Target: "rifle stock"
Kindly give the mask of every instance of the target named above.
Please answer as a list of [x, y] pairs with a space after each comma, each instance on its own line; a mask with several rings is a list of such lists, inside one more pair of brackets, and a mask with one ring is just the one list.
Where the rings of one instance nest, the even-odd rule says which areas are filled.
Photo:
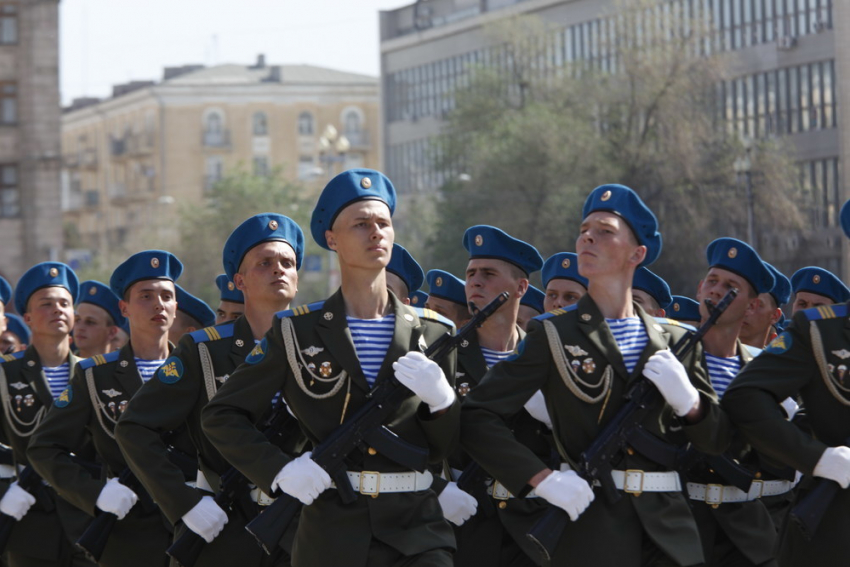
[[[805, 538], [810, 541], [817, 531], [824, 515], [834, 499], [842, 489], [838, 482], [822, 478], [817, 483], [794, 507], [790, 513], [791, 519], [797, 524]], [[850, 446], [850, 437], [844, 441], [844, 445]]]

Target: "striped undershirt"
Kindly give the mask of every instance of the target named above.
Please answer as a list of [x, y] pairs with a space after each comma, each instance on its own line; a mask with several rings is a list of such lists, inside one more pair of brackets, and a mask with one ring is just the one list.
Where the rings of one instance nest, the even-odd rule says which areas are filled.
[[481, 346], [481, 350], [486, 362], [488, 369], [493, 367], [495, 364], [508, 358], [512, 353], [511, 351], [498, 351], [485, 348]]
[[351, 317], [346, 317], [360, 364], [369, 385], [373, 386], [383, 362], [394, 333], [395, 315], [391, 314], [377, 319], [359, 319]]
[[622, 319], [605, 319], [622, 355], [628, 374], [632, 373], [643, 351], [648, 343], [648, 336], [640, 318], [636, 317], [630, 317]]
[[719, 397], [722, 397], [731, 382], [739, 372], [741, 365], [739, 356], [727, 358], [714, 356], [705, 352], [708, 373], [713, 387]]
[[48, 381], [52, 397], [55, 399], [67, 388], [70, 376], [69, 377], [70, 370], [69, 363], [68, 362], [56, 367], [43, 367], [43, 371]]
[[139, 373], [143, 380], [143, 382], [147, 382], [155, 373], [158, 368], [165, 362], [165, 359], [157, 360], [144, 360], [134, 356], [134, 360]]

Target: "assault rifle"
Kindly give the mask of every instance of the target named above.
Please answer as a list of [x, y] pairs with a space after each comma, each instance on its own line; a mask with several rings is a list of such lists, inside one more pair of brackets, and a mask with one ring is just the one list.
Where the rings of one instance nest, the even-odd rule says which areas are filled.
[[[598, 482], [608, 502], [616, 502], [622, 497], [612, 479], [613, 462], [617, 455], [638, 438], [645, 442], [649, 436], [641, 426], [647, 416], [656, 411], [663, 398], [658, 390], [648, 379], [640, 377], [626, 396], [626, 402], [582, 455], [576, 470], [576, 474], [592, 485]], [[551, 505], [543, 516], [526, 535], [538, 548], [543, 558], [550, 561], [563, 532], [570, 520], [568, 514], [560, 508]], [[706, 300], [711, 312], [709, 319], [693, 333], [689, 333], [676, 343], [671, 350], [680, 361], [691, 352], [736, 297], [739, 290], [731, 288], [715, 307]]]
[[[357, 500], [357, 496], [346, 473], [345, 459], [353, 451], [366, 445], [373, 447], [399, 464], [422, 473], [428, 465], [428, 450], [403, 441], [383, 424], [397, 409], [400, 404], [412, 394], [393, 376], [376, 385], [367, 395], [368, 401], [329, 436], [314, 448], [311, 458], [328, 473], [335, 482], [342, 503], [350, 504]], [[246, 529], [254, 535], [268, 555], [277, 546], [298, 509], [298, 500], [285, 493], [276, 494], [277, 499], [256, 518], [246, 525]], [[429, 346], [424, 353], [430, 359], [437, 362], [441, 361], [492, 314], [508, 300], [508, 294], [504, 292], [477, 313], [455, 335], [445, 334]]]
[[[792, 519], [799, 527], [806, 540], [811, 540], [818, 528], [828, 508], [834, 499], [842, 489], [838, 483], [832, 480], [822, 478], [817, 483], [794, 507], [790, 513]], [[844, 445], [850, 445], [850, 437], [844, 441]]]

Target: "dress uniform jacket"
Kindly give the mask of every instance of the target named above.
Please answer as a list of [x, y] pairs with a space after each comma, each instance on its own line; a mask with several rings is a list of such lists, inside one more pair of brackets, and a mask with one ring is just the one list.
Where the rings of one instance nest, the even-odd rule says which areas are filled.
[[[269, 332], [203, 411], [203, 431], [227, 459], [267, 493], [277, 473], [291, 458], [269, 444], [253, 425], [263, 413], [268, 400], [279, 391], [304, 432], [315, 446], [365, 403], [370, 389], [359, 362], [346, 320], [345, 302], [340, 290], [327, 300], [277, 314]], [[366, 566], [372, 538], [406, 556], [455, 547], [453, 533], [432, 490], [380, 494], [375, 497], [360, 495], [354, 504], [344, 505], [332, 487], [303, 509], [293, 549], [293, 566], [327, 565]], [[385, 425], [406, 442], [428, 449], [430, 461], [436, 464], [446, 457], [457, 437], [461, 402], [457, 401], [442, 415], [433, 416], [417, 397], [411, 396], [397, 408]], [[392, 363], [409, 351], [422, 349], [453, 329], [452, 324], [432, 311], [405, 306], [390, 292], [391, 308], [395, 315], [394, 332], [375, 384], [393, 377]], [[398, 472], [409, 470], [373, 449], [346, 458], [348, 471]], [[453, 353], [440, 363], [448, 380], [453, 383], [456, 357]], [[284, 337], [295, 337], [287, 350]], [[298, 361], [293, 365], [288, 360], [294, 356]]]
[[[827, 446], [847, 445], [850, 434], [850, 397], [846, 387], [848, 360], [850, 356], [850, 321], [848, 304], [806, 309], [795, 314], [792, 324], [771, 343], [732, 383], [723, 398], [723, 406], [744, 436], [768, 459], [791, 466], [810, 476]], [[829, 507], [812, 541], [806, 541], [794, 522], [786, 522], [780, 536], [779, 562], [785, 565], [830, 565], [850, 552], [850, 492], [842, 489]], [[807, 432], [788, 420], [779, 403], [787, 397], [799, 395], [803, 400], [811, 433]], [[799, 498], [805, 497], [807, 490], [801, 487], [798, 491]]]
[[[523, 495], [529, 491], [528, 480], [550, 465], [515, 439], [505, 424], [537, 390], [542, 390], [553, 425], [554, 438], [562, 460], [574, 464], [624, 403], [624, 395], [641, 375], [645, 363], [652, 354], [676, 343], [687, 331], [670, 320], [655, 320], [635, 304], [635, 311], [642, 320], [649, 340], [632, 373], [628, 373], [616, 342], [592, 297], [584, 296], [572, 311], [557, 310], [530, 321], [526, 340], [520, 345], [516, 356], [493, 367], [479, 386], [467, 395], [462, 414], [461, 442], [468, 453], [514, 494]], [[697, 528], [685, 496], [680, 492], [644, 492], [638, 497], [626, 495], [613, 505], [600, 495], [579, 518], [565, 529], [551, 564], [638, 565], [642, 548], [648, 537], [661, 552], [680, 565], [694, 565], [704, 561]], [[705, 416], [699, 423], [688, 425], [677, 419], [668, 405], [663, 404], [643, 423], [647, 432], [678, 447], [689, 441], [705, 453], [716, 454], [726, 449], [731, 435], [730, 422], [720, 410], [716, 396], [700, 363], [702, 350], [699, 345], [683, 362], [706, 410]], [[613, 466], [620, 470], [660, 471], [666, 469], [635, 451], [627, 451]], [[550, 342], [544, 327], [546, 321], [554, 325], [554, 339]], [[568, 372], [562, 377], [554, 358], [562, 359]]]
[[[38, 354], [32, 345], [24, 351], [3, 357], [4, 362], [0, 366], [0, 389], [3, 399], [2, 441], [12, 447], [15, 461], [19, 468], [29, 464], [26, 452], [34, 432], [54, 402]], [[16, 523], [6, 549], [13, 556], [15, 564], [27, 564], [27, 558], [31, 558], [33, 562], [52, 560], [58, 565], [70, 565], [72, 555], [81, 556], [71, 545], [81, 535], [91, 518], [83, 512], [57, 496], [52, 487], [39, 488], [36, 495], [37, 501], [20, 522]], [[91, 446], [85, 446], [78, 454], [83, 457], [92, 458]], [[68, 362], [72, 371], [79, 359], [71, 353]], [[9, 483], [0, 483], [4, 494]]]
[[[106, 478], [96, 477], [71, 459], [90, 436], [96, 452], [106, 467], [108, 477], [118, 477], [127, 466], [114, 437], [114, 425], [143, 383], [135, 363], [132, 347], [128, 342], [121, 350], [83, 360], [76, 366], [68, 388], [42, 422], [30, 442], [27, 454], [34, 467], [57, 491], [60, 496], [92, 517], [99, 513], [96, 502], [106, 482]], [[167, 565], [166, 547], [171, 535], [160, 511], [143, 490], [133, 488], [140, 499], [122, 520], [116, 522], [99, 562], [103, 566], [117, 567]]]
[[[162, 440], [162, 435], [184, 424], [197, 454], [200, 471], [213, 491], [219, 491], [220, 477], [231, 467], [201, 432], [201, 411], [220, 386], [253, 349], [255, 342], [247, 319], [243, 316], [233, 322], [200, 330], [184, 335], [162, 368], [138, 392], [116, 426], [116, 436], [127, 461], [145, 487], [159, 504], [169, 521], [175, 524], [200, 501], [203, 493], [185, 484], [183, 472], [168, 459], [166, 444]], [[244, 530], [244, 525], [260, 511], [255, 503], [248, 501], [235, 506], [239, 513], [232, 515], [221, 534], [203, 549], [196, 565], [263, 565], [267, 557], [250, 534]], [[270, 408], [272, 398], [268, 398], [266, 409]], [[183, 532], [179, 529], [176, 538]]]

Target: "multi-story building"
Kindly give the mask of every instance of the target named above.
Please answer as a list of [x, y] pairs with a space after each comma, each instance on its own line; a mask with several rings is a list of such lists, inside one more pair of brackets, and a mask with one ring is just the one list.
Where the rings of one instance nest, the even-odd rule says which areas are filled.
[[[702, 15], [713, 30], [708, 52], [728, 55], [732, 79], [718, 86], [720, 106], [731, 130], [747, 137], [786, 136], [794, 146], [806, 200], [805, 216], [810, 229], [794, 235], [766, 234], [759, 244], [769, 258], [778, 260], [805, 253], [805, 261], [828, 268], [850, 280], [849, 248], [837, 222], [840, 206], [850, 195], [846, 181], [850, 172], [850, 123], [845, 110], [850, 102], [850, 4], [828, 0], [661, 0], [662, 8], [682, 15], [683, 19]], [[487, 24], [513, 14], [535, 15], [558, 28], [549, 39], [549, 65], [556, 66], [575, 61], [590, 62], [605, 70], [607, 41], [614, 29], [617, 2], [613, 0], [420, 0], [412, 5], [381, 13], [381, 46], [384, 158], [388, 172], [400, 191], [415, 192], [432, 190], [443, 182], [442, 173], [431, 166], [429, 141], [438, 134], [445, 114], [454, 108], [453, 89], [466, 81], [473, 65], [498, 65], [504, 49], [484, 31]]]
[[60, 125], [58, 33], [58, 0], [20, 0], [16, 2], [0, 2], [0, 243], [0, 273], [13, 284], [35, 262], [61, 258], [62, 240], [60, 197]]
[[[63, 194], [64, 221], [75, 247], [67, 252], [70, 258], [86, 261], [96, 254], [106, 259], [111, 251], [125, 251], [129, 247], [166, 245], [176, 237], [177, 212], [182, 204], [196, 204], [228, 170], [242, 166], [260, 176], [281, 165], [286, 179], [325, 180], [329, 168], [380, 167], [378, 80], [373, 77], [306, 65], [267, 65], [262, 55], [254, 65], [189, 66], [166, 69], [160, 83], [139, 81], [114, 87], [110, 99], [78, 99], [62, 114]], [[346, 153], [331, 156], [319, 142], [327, 127], [332, 126], [349, 141]]]

